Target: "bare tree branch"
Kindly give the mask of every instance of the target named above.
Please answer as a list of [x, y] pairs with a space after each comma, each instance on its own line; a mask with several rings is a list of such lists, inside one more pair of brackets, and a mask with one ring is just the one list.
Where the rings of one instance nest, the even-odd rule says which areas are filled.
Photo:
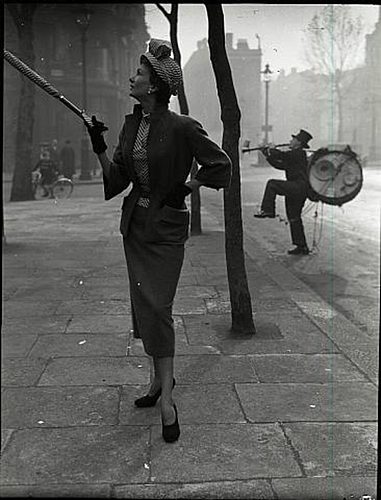
[[165, 16], [170, 22], [171, 17], [171, 14], [165, 10], [165, 9], [161, 4], [157, 3], [154, 4], [158, 7], [158, 8]]

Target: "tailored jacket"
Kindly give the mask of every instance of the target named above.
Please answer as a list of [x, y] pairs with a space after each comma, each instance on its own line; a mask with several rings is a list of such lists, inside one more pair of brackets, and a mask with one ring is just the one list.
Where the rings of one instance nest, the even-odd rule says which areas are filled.
[[289, 151], [282, 151], [275, 149], [270, 149], [270, 154], [267, 158], [267, 161], [274, 167], [281, 170], [284, 170], [288, 181], [299, 181], [303, 186], [308, 187], [307, 160], [307, 156], [305, 151], [301, 148], [297, 148]]
[[[147, 152], [150, 192], [150, 204], [148, 208], [143, 238], [148, 242], [183, 244], [188, 237], [189, 219], [189, 212], [185, 205], [183, 209], [176, 209], [163, 204], [163, 200], [177, 183], [185, 183], [189, 174], [194, 157], [200, 166], [195, 178], [205, 186], [216, 189], [229, 187], [231, 176], [231, 161], [225, 152], [209, 138], [202, 126], [193, 118], [170, 111], [166, 105], [150, 114], [150, 126], [147, 142]], [[127, 188], [132, 183], [132, 190], [123, 200], [120, 230], [124, 238], [128, 235], [130, 220], [137, 201], [141, 193], [133, 162], [132, 151], [142, 115], [142, 108], [140, 104], [134, 106], [133, 113], [126, 116], [125, 121], [119, 136], [119, 141], [110, 166], [110, 173], [108, 177], [103, 176], [105, 200], [109, 200]]]

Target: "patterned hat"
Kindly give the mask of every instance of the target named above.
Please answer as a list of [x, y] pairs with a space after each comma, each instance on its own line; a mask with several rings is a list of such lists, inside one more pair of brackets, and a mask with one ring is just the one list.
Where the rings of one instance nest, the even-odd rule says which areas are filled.
[[170, 57], [172, 47], [170, 42], [168, 41], [157, 39], [151, 39], [149, 43], [148, 52], [147, 52], [141, 56], [141, 63], [146, 59], [154, 69], [160, 79], [164, 81], [169, 87], [171, 95], [176, 95], [179, 88], [182, 83], [182, 72], [180, 67], [175, 60]]

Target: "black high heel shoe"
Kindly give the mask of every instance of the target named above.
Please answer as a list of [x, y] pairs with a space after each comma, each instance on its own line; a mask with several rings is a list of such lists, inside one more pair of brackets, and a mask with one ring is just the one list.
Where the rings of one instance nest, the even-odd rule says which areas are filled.
[[167, 442], [173, 442], [177, 440], [179, 438], [180, 434], [180, 429], [178, 419], [178, 417], [177, 408], [175, 404], [173, 407], [175, 411], [176, 418], [174, 423], [169, 425], [164, 425], [163, 421], [162, 424], [162, 433], [163, 439]]
[[[140, 408], [151, 407], [155, 406], [155, 405], [157, 401], [161, 395], [161, 388], [159, 388], [157, 392], [152, 395], [148, 394], [142, 397], [135, 400], [135, 405]], [[173, 381], [173, 387], [174, 389], [176, 383], [174, 378]]]

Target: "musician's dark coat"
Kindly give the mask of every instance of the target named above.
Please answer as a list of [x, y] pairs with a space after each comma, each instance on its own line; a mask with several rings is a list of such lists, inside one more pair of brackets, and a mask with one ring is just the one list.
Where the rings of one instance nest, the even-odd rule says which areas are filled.
[[270, 149], [270, 154], [267, 158], [267, 161], [275, 168], [285, 171], [286, 179], [289, 181], [297, 181], [301, 183], [301, 189], [308, 186], [307, 165], [307, 156], [305, 151], [301, 148], [285, 151], [281, 151], [277, 149]]
[[270, 149], [267, 160], [273, 167], [285, 171], [286, 176], [286, 180], [271, 179], [267, 183], [262, 201], [261, 208], [265, 213], [275, 214], [275, 201], [277, 195], [285, 196], [285, 204], [287, 217], [290, 225], [291, 238], [293, 244], [301, 247], [306, 247], [307, 245], [301, 216], [303, 207], [306, 200], [309, 188], [307, 168], [307, 157], [305, 152], [301, 147], [287, 151], [282, 151], [275, 149]]

